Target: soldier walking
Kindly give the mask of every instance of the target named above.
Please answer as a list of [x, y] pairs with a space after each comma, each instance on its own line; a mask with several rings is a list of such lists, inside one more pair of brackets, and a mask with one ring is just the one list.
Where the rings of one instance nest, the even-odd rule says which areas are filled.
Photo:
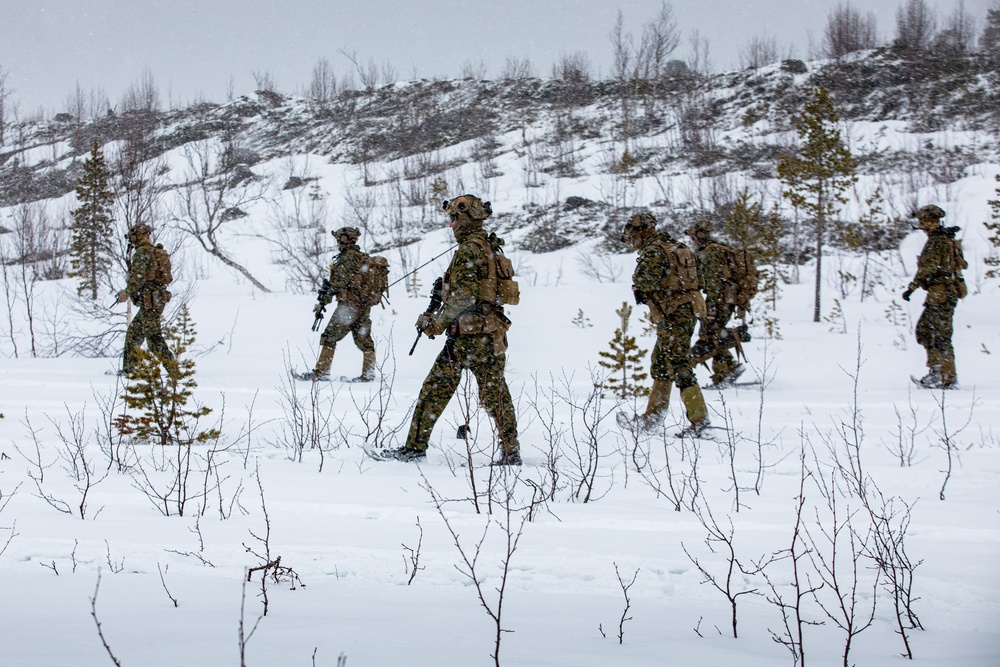
[[507, 335], [510, 323], [503, 310], [504, 300], [501, 295], [497, 256], [503, 241], [492, 234], [487, 236], [482, 223], [493, 213], [490, 204], [468, 193], [443, 204], [450, 219], [450, 227], [459, 245], [443, 278], [441, 308], [435, 313], [422, 313], [416, 323], [417, 330], [430, 337], [447, 333], [447, 340], [422, 385], [404, 447], [386, 452], [385, 457], [407, 462], [425, 460], [432, 430], [459, 386], [463, 369], [471, 371], [478, 384], [479, 400], [496, 425], [501, 451], [493, 465], [521, 465], [516, 417], [505, 375]]
[[936, 205], [931, 204], [918, 209], [912, 216], [918, 220], [918, 225], [927, 235], [927, 240], [917, 260], [917, 273], [901, 296], [908, 302], [916, 289], [924, 289], [927, 293], [922, 313], [916, 325], [915, 333], [917, 342], [926, 349], [928, 372], [922, 379], [912, 378], [921, 387], [950, 389], [957, 386], [957, 375], [954, 351], [952, 343], [954, 313], [958, 300], [968, 295], [962, 272], [967, 266], [960, 243], [955, 237], [959, 227], [943, 227], [940, 223], [946, 212]]
[[337, 240], [339, 254], [331, 264], [328, 286], [320, 292], [318, 301], [313, 310], [320, 321], [326, 307], [336, 297], [337, 306], [320, 338], [320, 351], [313, 371], [298, 375], [299, 379], [317, 381], [330, 380], [330, 371], [337, 343], [350, 333], [356, 346], [363, 354], [362, 369], [360, 375], [351, 381], [358, 382], [369, 382], [375, 379], [375, 345], [371, 334], [372, 324], [370, 313], [373, 306], [365, 292], [362, 272], [368, 265], [368, 256], [362, 252], [357, 242], [361, 232], [355, 227], [342, 227], [330, 233]]
[[706, 301], [706, 316], [701, 319], [699, 330], [699, 343], [708, 350], [717, 350], [711, 361], [711, 383], [713, 388], [721, 388], [732, 385], [746, 369], [738, 362], [728, 348], [719, 344], [720, 337], [736, 310], [735, 295], [738, 288], [729, 271], [728, 255], [735, 253], [735, 249], [713, 238], [710, 222], [699, 219], [687, 230], [696, 252], [699, 279]]
[[705, 400], [692, 368], [690, 350], [691, 340], [698, 317], [705, 317], [705, 302], [698, 288], [697, 263], [693, 253], [688, 248], [665, 232], [656, 232], [656, 219], [650, 212], [634, 215], [623, 228], [622, 241], [631, 244], [638, 253], [637, 265], [632, 277], [634, 296], [637, 304], [646, 304], [649, 308], [651, 321], [656, 325], [657, 339], [652, 352], [650, 372], [653, 382], [646, 411], [638, 420], [644, 430], [660, 425], [668, 408], [672, 386], [676, 383], [690, 424], [677, 435], [699, 437], [709, 424]]
[[129, 325], [126, 334], [120, 376], [131, 375], [138, 362], [138, 350], [146, 341], [150, 352], [163, 362], [174, 359], [162, 332], [162, 317], [165, 307], [173, 295], [165, 288], [173, 281], [169, 255], [161, 244], [154, 246], [150, 238], [151, 230], [147, 224], [138, 223], [129, 229], [126, 236], [132, 253], [128, 261], [129, 275], [126, 288], [118, 292], [117, 304], [131, 300], [139, 309]]

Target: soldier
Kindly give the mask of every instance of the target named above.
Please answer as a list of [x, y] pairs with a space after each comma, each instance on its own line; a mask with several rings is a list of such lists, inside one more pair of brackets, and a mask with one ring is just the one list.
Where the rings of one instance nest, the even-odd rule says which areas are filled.
[[162, 333], [161, 320], [165, 306], [173, 295], [165, 288], [172, 280], [172, 275], [169, 256], [161, 244], [154, 246], [150, 237], [150, 227], [142, 223], [138, 223], [129, 229], [126, 237], [132, 252], [129, 264], [129, 274], [127, 286], [118, 293], [118, 304], [130, 300], [140, 308], [127, 329], [120, 375], [128, 375], [132, 373], [138, 360], [137, 351], [144, 341], [148, 342], [149, 350], [163, 362], [174, 359]]
[[934, 204], [923, 207], [911, 215], [918, 220], [918, 227], [926, 232], [928, 238], [917, 260], [917, 273], [901, 296], [908, 302], [913, 292], [920, 287], [927, 291], [923, 312], [916, 325], [915, 333], [917, 342], [926, 349], [928, 372], [922, 379], [912, 378], [915, 383], [926, 388], [954, 388], [957, 384], [957, 373], [952, 342], [954, 313], [958, 300], [967, 296], [967, 289], [961, 272], [968, 266], [964, 259], [960, 242], [954, 238], [960, 227], [942, 227], [940, 222], [946, 212]]
[[[710, 222], [699, 219], [686, 231], [693, 241], [697, 256], [699, 281], [705, 296], [707, 315], [700, 321], [699, 342], [707, 349], [706, 354], [716, 348], [719, 337], [731, 319], [737, 306], [730, 297], [738, 287], [729, 278], [727, 256], [733, 249], [713, 238]], [[723, 348], [712, 357], [712, 369], [711, 382], [714, 388], [721, 388], [732, 385], [745, 370], [727, 348]]]
[[320, 321], [324, 308], [336, 297], [337, 306], [320, 338], [321, 347], [314, 370], [301, 375], [300, 379], [319, 381], [328, 380], [337, 343], [351, 333], [356, 346], [362, 351], [363, 357], [361, 374], [351, 381], [358, 382], [369, 382], [375, 379], [375, 346], [371, 333], [372, 324], [370, 313], [373, 304], [367, 303], [361, 288], [361, 270], [367, 259], [357, 243], [361, 231], [353, 227], [343, 227], [331, 232], [338, 244], [339, 253], [334, 262], [330, 264], [329, 288], [321, 292], [314, 311]]
[[492, 215], [491, 204], [467, 193], [443, 204], [450, 219], [450, 226], [459, 245], [443, 278], [442, 307], [435, 313], [421, 313], [416, 323], [417, 329], [430, 337], [447, 333], [447, 342], [435, 361], [421, 388], [405, 445], [386, 453], [385, 457], [407, 462], [425, 460], [430, 436], [435, 424], [457, 389], [464, 368], [472, 372], [478, 384], [479, 400], [495, 423], [502, 451], [493, 465], [521, 465], [516, 418], [510, 393], [504, 376], [506, 360], [507, 336], [510, 321], [505, 315], [499, 297], [495, 255], [503, 241], [483, 231], [483, 221]]
[[638, 419], [642, 428], [647, 429], [661, 424], [667, 410], [672, 386], [677, 384], [690, 425], [676, 435], [699, 437], [709, 424], [705, 400], [692, 368], [690, 345], [697, 319], [705, 316], [705, 302], [698, 288], [697, 263], [692, 252], [665, 232], [659, 233], [655, 230], [656, 218], [650, 213], [641, 213], [632, 217], [624, 226], [622, 240], [638, 251], [637, 265], [632, 278], [635, 303], [649, 305], [650, 319], [657, 327], [657, 340], [652, 352], [650, 373], [653, 383], [645, 413]]

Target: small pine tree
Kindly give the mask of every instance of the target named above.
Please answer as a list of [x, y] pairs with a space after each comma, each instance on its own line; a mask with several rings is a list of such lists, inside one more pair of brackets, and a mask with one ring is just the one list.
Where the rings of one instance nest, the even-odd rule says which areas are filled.
[[112, 265], [112, 240], [114, 232], [111, 208], [115, 198], [110, 185], [111, 175], [98, 142], [94, 140], [90, 155], [83, 163], [83, 174], [76, 184], [76, 196], [80, 206], [71, 212], [74, 221], [72, 226], [71, 267], [68, 276], [81, 279], [76, 291], [82, 296], [88, 293], [91, 299], [97, 301], [100, 281], [107, 276]]
[[621, 318], [621, 326], [616, 330], [613, 338], [609, 343], [610, 351], [600, 351], [599, 355], [603, 358], [599, 362], [600, 366], [610, 370], [611, 374], [601, 387], [612, 391], [620, 398], [625, 399], [630, 397], [648, 395], [649, 389], [642, 384], [648, 376], [641, 368], [642, 360], [648, 351], [639, 348], [635, 337], [628, 334], [632, 306], [623, 301], [622, 307], [614, 312]]
[[186, 356], [196, 334], [187, 306], [183, 305], [176, 321], [167, 328], [166, 336], [175, 359], [163, 359], [144, 349], [138, 350], [138, 359], [129, 378], [123, 398], [126, 407], [137, 412], [138, 416], [122, 415], [115, 421], [119, 431], [136, 439], [162, 445], [187, 445], [204, 442], [220, 437], [217, 429], [199, 430], [199, 421], [211, 413], [211, 409], [204, 406], [189, 407], [188, 403], [196, 386], [194, 361]]
[[813, 321], [819, 323], [821, 315], [822, 257], [828, 225], [832, 224], [839, 209], [846, 201], [843, 193], [856, 182], [855, 170], [856, 164], [837, 127], [839, 117], [830, 93], [825, 87], [816, 87], [811, 97], [804, 103], [802, 113], [796, 128], [800, 143], [797, 154], [783, 153], [779, 158], [777, 172], [784, 186], [782, 194], [795, 207], [805, 212], [812, 220], [815, 233], [816, 264]]
[[[988, 239], [994, 249], [1000, 249], [1000, 186], [996, 187], [997, 200], [987, 200], [992, 210], [991, 218], [994, 222], [983, 222], [984, 226], [991, 232]], [[991, 278], [999, 278], [1000, 276], [1000, 257], [993, 254], [991, 255], [983, 260], [989, 266], [994, 267], [986, 272], [986, 277]], [[1000, 183], [1000, 174], [994, 178]], [[999, 15], [1000, 10], [997, 10]]]

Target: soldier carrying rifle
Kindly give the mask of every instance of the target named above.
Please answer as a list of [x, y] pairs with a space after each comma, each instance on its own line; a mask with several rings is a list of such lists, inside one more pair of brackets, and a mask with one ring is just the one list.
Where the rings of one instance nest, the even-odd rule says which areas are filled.
[[369, 311], [380, 301], [387, 288], [388, 262], [382, 257], [370, 256], [362, 252], [357, 243], [361, 231], [353, 227], [342, 227], [332, 232], [332, 236], [337, 240], [339, 253], [330, 267], [330, 274], [318, 294], [318, 301], [314, 308], [316, 319], [313, 326], [314, 331], [319, 329], [327, 305], [336, 297], [337, 306], [320, 338], [321, 348], [313, 371], [295, 375], [300, 380], [324, 381], [330, 379], [330, 371], [337, 343], [351, 333], [356, 346], [363, 352], [362, 371], [352, 382], [369, 382], [375, 379], [375, 345], [371, 333], [372, 323]]

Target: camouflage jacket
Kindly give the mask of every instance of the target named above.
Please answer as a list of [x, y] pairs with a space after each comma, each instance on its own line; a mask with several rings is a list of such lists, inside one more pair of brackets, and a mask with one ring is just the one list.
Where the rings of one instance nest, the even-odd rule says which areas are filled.
[[476, 238], [488, 245], [487, 235], [481, 228], [466, 233], [459, 241], [459, 245], [444, 276], [442, 296], [444, 302], [435, 319], [446, 328], [456, 321], [463, 314], [474, 310], [477, 305], [480, 289], [480, 283], [488, 278], [490, 257], [486, 252], [482, 244], [474, 242], [470, 239]]
[[919, 288], [929, 291], [933, 287], [939, 285], [950, 286], [957, 282], [961, 279], [961, 270], [966, 267], [961, 265], [965, 260], [956, 259], [956, 251], [960, 259], [961, 251], [956, 249], [956, 242], [954, 238], [958, 228], [954, 227], [945, 228], [940, 227], [929, 232], [927, 240], [917, 260], [917, 272], [909, 286], [910, 291]]
[[724, 302], [726, 294], [728, 269], [727, 260], [727, 247], [713, 239], [701, 251], [697, 252], [699, 280], [704, 291], [709, 307], [717, 303]]
[[330, 303], [335, 296], [338, 302], [345, 302], [351, 305], [360, 305], [359, 300], [355, 295], [361, 267], [365, 260], [365, 256], [357, 244], [353, 244], [340, 253], [330, 265], [330, 289], [320, 297], [320, 303], [324, 306]]

